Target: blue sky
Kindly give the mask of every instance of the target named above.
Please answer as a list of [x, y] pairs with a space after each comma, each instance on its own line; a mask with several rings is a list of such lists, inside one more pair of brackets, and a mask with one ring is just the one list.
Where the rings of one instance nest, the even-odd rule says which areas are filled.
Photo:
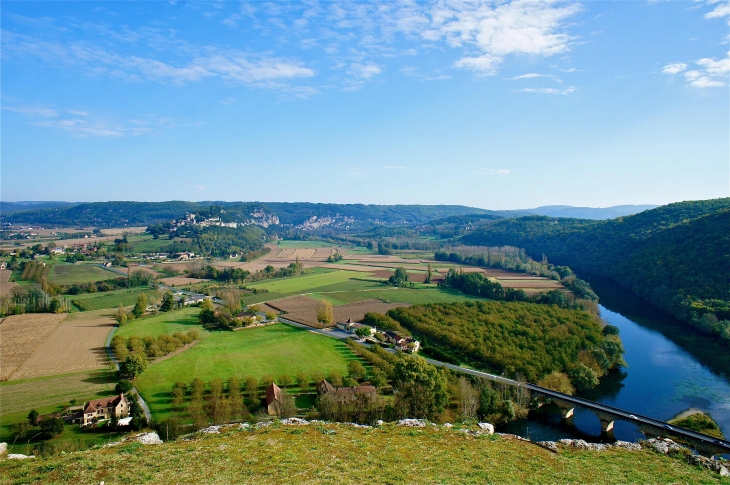
[[461, 204], [494, 209], [524, 208], [550, 204], [589, 206], [654, 203], [728, 196], [730, 179], [729, 4], [723, 1], [519, 2], [438, 1], [432, 2], [306, 2], [2, 2], [2, 195], [2, 200], [232, 200], [447, 204]]

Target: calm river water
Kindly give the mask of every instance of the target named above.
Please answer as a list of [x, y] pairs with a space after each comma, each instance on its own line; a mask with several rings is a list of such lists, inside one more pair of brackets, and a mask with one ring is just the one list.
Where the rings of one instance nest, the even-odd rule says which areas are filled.
[[[666, 421], [682, 411], [692, 407], [708, 412], [718, 423], [726, 437], [730, 436], [730, 352], [710, 337], [700, 336], [684, 329], [682, 324], [663, 313], [654, 309], [630, 293], [603, 279], [586, 278], [600, 298], [601, 316], [605, 321], [620, 328], [628, 367], [603, 378], [599, 387], [580, 396], [639, 414]], [[593, 413], [577, 408], [575, 418], [575, 429], [563, 427], [558, 413], [533, 414], [530, 418], [501, 427], [500, 431], [513, 433], [536, 440], [553, 440], [568, 437], [580, 437], [593, 441], [600, 440], [600, 423]], [[614, 432], [617, 439], [632, 441], [645, 437], [633, 424], [616, 421]]]

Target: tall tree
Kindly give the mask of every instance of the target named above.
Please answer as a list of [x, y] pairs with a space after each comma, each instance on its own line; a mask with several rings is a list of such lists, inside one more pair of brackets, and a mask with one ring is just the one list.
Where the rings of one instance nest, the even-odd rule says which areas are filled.
[[334, 312], [333, 308], [332, 303], [328, 301], [323, 299], [318, 305], [317, 310], [317, 321], [322, 324], [322, 328], [324, 329], [326, 325], [330, 325], [334, 319]]

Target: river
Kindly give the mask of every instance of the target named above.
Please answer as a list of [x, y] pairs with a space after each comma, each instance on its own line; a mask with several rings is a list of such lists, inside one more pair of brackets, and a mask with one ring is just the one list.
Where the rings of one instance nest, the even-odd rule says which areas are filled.
[[[586, 277], [599, 297], [601, 316], [606, 322], [619, 328], [628, 367], [604, 377], [599, 387], [580, 395], [588, 399], [664, 421], [689, 408], [697, 408], [709, 413], [716, 421], [726, 437], [730, 436], [730, 351], [711, 338], [694, 333], [666, 314], [653, 308], [629, 292], [606, 280], [596, 277]], [[500, 428], [501, 432], [508, 432], [538, 440], [553, 440], [568, 437], [580, 437], [592, 441], [600, 441], [600, 422], [591, 412], [577, 408], [573, 428], [563, 426], [558, 412], [532, 413], [529, 419], [516, 421]], [[614, 430], [615, 438], [633, 442], [645, 436], [632, 424], [617, 420]]]

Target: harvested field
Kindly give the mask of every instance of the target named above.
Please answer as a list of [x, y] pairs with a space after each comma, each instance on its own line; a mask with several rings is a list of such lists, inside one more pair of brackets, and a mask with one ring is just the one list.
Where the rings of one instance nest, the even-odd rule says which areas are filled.
[[116, 323], [112, 317], [113, 312], [109, 310], [70, 314], [66, 320], [54, 330], [12, 376], [13, 379], [22, 379], [74, 372], [85, 370], [102, 368], [107, 365], [107, 357], [105, 347], [105, 341], [109, 332]]
[[190, 278], [183, 276], [176, 276], [159, 280], [160, 283], [169, 286], [184, 286], [189, 285], [211, 281], [212, 280], [204, 279]]
[[18, 286], [18, 284], [14, 282], [9, 282], [9, 279], [12, 274], [12, 271], [3, 268], [0, 272], [0, 296], [5, 296], [11, 294], [13, 288]]
[[[281, 311], [288, 312], [281, 317], [313, 327], [320, 327], [321, 325], [316, 318], [316, 308], [320, 301], [304, 295], [300, 295], [271, 301], [267, 302], [267, 305]], [[404, 303], [385, 303], [379, 300], [373, 299], [369, 299], [345, 305], [335, 306], [334, 311], [335, 321], [342, 321], [351, 318], [354, 320], [361, 320], [367, 312], [373, 312], [384, 313], [393, 308], [411, 305]], [[333, 322], [329, 327], [335, 326]]]
[[89, 264], [74, 264], [58, 263], [53, 265], [51, 281], [57, 284], [78, 284], [96, 282], [120, 277], [123, 275]]
[[114, 385], [114, 373], [105, 369], [36, 379], [0, 383], [0, 392], [2, 396], [0, 415], [4, 416], [11, 413], [27, 411], [31, 409], [60, 404], [68, 404], [69, 400], [74, 398], [81, 399], [89, 397], [99, 397], [112, 394]]
[[0, 365], [0, 380], [5, 381], [14, 376], [17, 372], [21, 368], [67, 316], [66, 314], [26, 314], [10, 316], [4, 319], [0, 326], [0, 354], [2, 358]]

